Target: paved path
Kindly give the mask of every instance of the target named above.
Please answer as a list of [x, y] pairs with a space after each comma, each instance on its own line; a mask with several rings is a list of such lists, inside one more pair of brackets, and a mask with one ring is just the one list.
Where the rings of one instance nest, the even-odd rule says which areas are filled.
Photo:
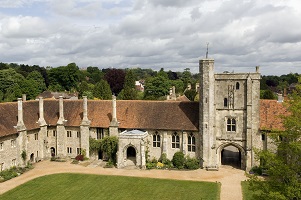
[[221, 200], [238, 200], [242, 199], [241, 186], [241, 181], [245, 180], [246, 178], [244, 174], [244, 171], [232, 168], [227, 166], [221, 167], [219, 171], [208, 171], [200, 169], [191, 171], [162, 170], [150, 170], [128, 169], [104, 168], [98, 166], [92, 165], [85, 167], [81, 165], [76, 165], [65, 162], [60, 163], [58, 162], [43, 161], [35, 164], [34, 169], [6, 182], [0, 183], [0, 194], [1, 194], [22, 184], [28, 181], [38, 177], [50, 174], [61, 173], [77, 173], [96, 174], [111, 175], [130, 176], [141, 177], [158, 178], [167, 179], [190, 180], [198, 181], [221, 182]]

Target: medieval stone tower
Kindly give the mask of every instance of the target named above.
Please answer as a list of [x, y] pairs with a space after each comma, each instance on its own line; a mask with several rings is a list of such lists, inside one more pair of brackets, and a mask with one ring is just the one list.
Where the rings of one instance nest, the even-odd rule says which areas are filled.
[[200, 154], [203, 160], [202, 166], [209, 170], [217, 170], [221, 164], [227, 164], [234, 165], [242, 169], [248, 169], [255, 165], [253, 147], [261, 148], [261, 136], [259, 133], [259, 108], [260, 86], [260, 75], [258, 66], [255, 73], [230, 73], [214, 74], [214, 59], [204, 59], [199, 61], [200, 79], [200, 97], [199, 116], [200, 144], [202, 144], [200, 148]]

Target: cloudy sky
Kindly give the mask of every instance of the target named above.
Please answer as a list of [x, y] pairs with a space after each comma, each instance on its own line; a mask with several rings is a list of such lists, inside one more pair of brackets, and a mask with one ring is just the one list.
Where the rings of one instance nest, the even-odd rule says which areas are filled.
[[195, 74], [198, 70], [198, 60], [205, 57], [207, 43], [209, 43], [209, 58], [215, 58], [215, 71], [220, 72], [226, 71], [243, 72], [255, 72], [255, 66], [260, 66], [261, 73], [267, 75], [278, 75], [290, 73], [301, 73], [301, 0], [295, 0], [136, 0], [0, 0], [0, 62], [25, 64], [56, 67], [75, 62], [79, 67], [96, 66], [103, 68], [129, 68], [133, 67], [150, 68], [157, 70], [163, 67], [165, 70], [182, 71], [188, 67]]

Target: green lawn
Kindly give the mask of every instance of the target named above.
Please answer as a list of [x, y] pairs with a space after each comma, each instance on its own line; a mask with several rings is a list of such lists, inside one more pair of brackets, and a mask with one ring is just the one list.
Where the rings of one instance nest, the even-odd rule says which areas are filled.
[[70, 199], [81, 199], [85, 200], [90, 199], [110, 199], [114, 200], [121, 199], [160, 199], [195, 199], [214, 200], [219, 199], [220, 193], [220, 185], [217, 183], [204, 182], [171, 180], [143, 178], [116, 176], [90, 175], [82, 174], [55, 174], [38, 178], [19, 186], [12, 190], [7, 192], [0, 196], [0, 200], [23, 199]]

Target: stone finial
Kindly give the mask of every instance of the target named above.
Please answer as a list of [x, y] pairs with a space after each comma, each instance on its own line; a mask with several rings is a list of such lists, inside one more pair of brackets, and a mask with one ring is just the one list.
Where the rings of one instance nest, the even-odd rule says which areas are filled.
[[26, 101], [26, 94], [22, 94], [22, 101]]
[[261, 67], [257, 66], [256, 67], [256, 73], [259, 73], [259, 68]]

